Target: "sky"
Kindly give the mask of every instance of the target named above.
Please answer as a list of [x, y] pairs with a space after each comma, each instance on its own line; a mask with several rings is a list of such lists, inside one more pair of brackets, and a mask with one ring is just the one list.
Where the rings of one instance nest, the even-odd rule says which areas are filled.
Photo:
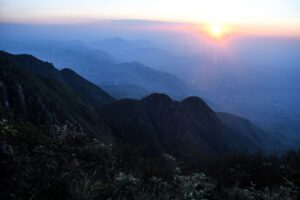
[[227, 25], [245, 27], [263, 27], [271, 32], [275, 29], [291, 33], [300, 36], [300, 0], [0, 0], [0, 22], [35, 23], [83, 23], [106, 19], [135, 19], [168, 21], [192, 23], [207, 24]]

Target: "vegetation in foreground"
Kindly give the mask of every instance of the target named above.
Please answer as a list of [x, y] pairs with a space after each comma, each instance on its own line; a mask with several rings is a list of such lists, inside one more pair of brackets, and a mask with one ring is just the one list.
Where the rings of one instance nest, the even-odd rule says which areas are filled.
[[0, 145], [1, 149], [0, 156], [0, 194], [2, 199], [102, 199], [239, 199], [244, 200], [257, 199], [268, 200], [291, 199], [299, 199], [300, 175], [300, 152], [290, 152], [278, 157], [272, 156], [236, 154], [232, 155], [199, 157], [193, 156], [188, 160], [179, 161], [169, 155], [165, 154], [158, 158], [148, 157], [143, 151], [128, 144], [105, 144], [94, 138], [89, 138], [67, 126], [56, 126], [51, 129], [56, 133], [49, 137], [46, 127], [37, 127], [28, 122], [19, 123], [6, 120], [0, 120]]

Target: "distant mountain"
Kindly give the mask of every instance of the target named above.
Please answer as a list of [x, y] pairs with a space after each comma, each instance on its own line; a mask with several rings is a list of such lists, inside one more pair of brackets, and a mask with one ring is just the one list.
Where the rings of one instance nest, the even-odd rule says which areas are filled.
[[132, 63], [127, 63], [117, 64], [100, 68], [100, 69], [94, 71], [88, 75], [86, 75], [90, 80], [98, 85], [102, 85], [104, 83], [111, 82], [114, 84], [123, 84], [136, 85], [147, 90], [151, 92], [165, 93], [175, 98], [180, 98], [188, 96], [192, 92], [187, 85], [176, 77], [170, 74], [160, 71], [154, 70], [139, 63], [134, 62]]
[[113, 37], [115, 38], [110, 38], [102, 40], [94, 41], [89, 44], [92, 46], [92, 47], [106, 51], [107, 51], [114, 54], [115, 53], [119, 54], [122, 51], [135, 50], [133, 49], [141, 48], [154, 47], [155, 45], [155, 43], [147, 40], [137, 40], [129, 41], [119, 37]]
[[0, 52], [0, 115], [3, 109], [10, 109], [16, 120], [27, 121], [42, 126], [44, 130], [51, 129], [57, 126], [66, 126], [84, 131], [89, 136], [95, 136], [121, 142], [128, 142], [145, 149], [150, 155], [156, 156], [163, 153], [167, 153], [178, 158], [184, 158], [191, 155], [218, 154], [237, 152], [256, 152], [260, 150], [272, 151], [279, 148], [280, 144], [267, 133], [256, 127], [248, 121], [232, 115], [221, 113], [217, 114], [201, 99], [197, 97], [189, 97], [180, 102], [173, 100], [165, 94], [152, 94], [140, 100], [128, 99], [117, 101], [101, 89], [83, 78], [70, 69], [57, 70], [50, 64], [37, 59], [29, 55], [16, 55]]
[[[107, 82], [120, 85], [135, 85], [151, 92], [165, 93], [169, 95], [173, 98], [181, 99], [192, 94], [191, 90], [184, 82], [173, 75], [165, 72], [153, 69], [138, 62], [117, 63], [112, 56], [104, 51], [90, 48], [78, 41], [69, 42], [45, 41], [40, 45], [36, 44], [33, 45], [20, 43], [16, 43], [16, 45], [7, 44], [3, 41], [1, 44], [9, 49], [11, 49], [15, 52], [24, 52], [32, 54], [43, 60], [46, 60], [52, 63], [59, 68], [63, 68], [67, 67], [74, 70], [85, 78], [100, 86], [106, 84]], [[130, 46], [139, 47], [144, 46], [147, 41], [142, 41], [128, 42], [119, 38], [118, 38], [102, 42], [108, 43], [113, 46], [116, 45], [119, 49], [120, 44], [117, 42], [125, 43]]]
[[139, 86], [130, 84], [118, 84], [108, 83], [104, 83], [100, 85], [101, 88], [112, 96], [117, 99], [130, 98], [136, 99], [140, 99], [150, 94], [151, 94], [151, 92]]
[[180, 98], [188, 96], [191, 92], [191, 89], [182, 81], [175, 76], [171, 74], [153, 69], [142, 64], [137, 62], [132, 62], [117, 64], [107, 59], [103, 60], [96, 54], [91, 54], [84, 52], [76, 50], [57, 50], [51, 57], [45, 56], [46, 60], [53, 62], [54, 64], [59, 63], [59, 66], [67, 66], [75, 70], [87, 79], [100, 86], [105, 84], [108, 82], [115, 84], [124, 85], [135, 85], [146, 89], [151, 92], [155, 92], [166, 93], [171, 96], [175, 98]]
[[[151, 41], [143, 40], [127, 40], [117, 37], [98, 41], [91, 42], [90, 45], [94, 48], [108, 53], [113, 56], [116, 61], [120, 63], [127, 62], [134, 62], [134, 61], [142, 63], [147, 66], [151, 66], [151, 68], [163, 71], [174, 74], [184, 80], [187, 74], [185, 69], [194, 66], [198, 66], [200, 62], [196, 63], [195, 60], [200, 61], [204, 59], [198, 55], [195, 57], [190, 56], [177, 55], [177, 53], [171, 53], [163, 48], [161, 44], [159, 46]], [[176, 47], [172, 47], [173, 50]], [[170, 47], [166, 48], [170, 49]]]

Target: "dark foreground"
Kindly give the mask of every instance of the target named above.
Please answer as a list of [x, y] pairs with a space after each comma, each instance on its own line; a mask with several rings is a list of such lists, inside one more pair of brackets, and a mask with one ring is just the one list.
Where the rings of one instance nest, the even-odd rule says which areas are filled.
[[264, 200], [291, 199], [299, 199], [300, 173], [300, 152], [290, 152], [278, 157], [272, 156], [237, 154], [218, 156], [197, 157], [191, 155], [189, 159], [179, 161], [166, 154], [159, 157], [148, 157], [142, 150], [126, 144], [105, 144], [96, 139], [89, 138], [74, 130], [64, 127], [55, 127], [55, 136], [51, 137], [44, 129], [38, 128], [30, 123], [19, 123], [4, 120], [0, 122], [1, 133], [0, 138], [1, 149], [0, 156], [0, 169], [1, 173], [0, 180], [1, 199], [126, 199], [260, 199]]

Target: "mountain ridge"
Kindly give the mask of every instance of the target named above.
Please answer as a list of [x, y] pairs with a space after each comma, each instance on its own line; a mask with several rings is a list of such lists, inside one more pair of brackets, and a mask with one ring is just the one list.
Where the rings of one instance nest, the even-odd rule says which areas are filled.
[[[145, 148], [149, 155], [156, 156], [166, 153], [178, 158], [183, 158], [194, 153], [198, 155], [211, 154], [223, 154], [235, 152], [243, 152], [254, 153], [265, 149], [264, 144], [257, 141], [253, 141], [253, 137], [258, 129], [253, 125], [240, 119], [236, 123], [240, 126], [235, 126], [227, 116], [219, 117], [200, 97], [190, 97], [180, 101], [173, 100], [165, 94], [153, 93], [139, 100], [129, 99], [116, 100], [96, 86], [69, 69], [57, 70], [50, 64], [31, 57], [14, 55], [0, 52], [1, 76], [0, 99], [3, 106], [12, 108], [18, 117], [24, 115], [24, 119], [40, 124], [53, 125], [66, 125], [85, 131], [88, 136], [108, 138], [117, 141], [133, 143], [141, 148]], [[266, 140], [271, 146], [278, 143], [269, 138], [269, 133], [262, 131], [257, 134], [263, 134], [262, 140]], [[51, 73], [46, 74], [48, 68]], [[36, 121], [36, 117], [42, 119]]]
[[[56, 69], [51, 63], [45, 62], [38, 59], [31, 55], [26, 54], [14, 55], [6, 53], [7, 52], [0, 51], [0, 58], [7, 59], [13, 62], [27, 70], [34, 73], [46, 76], [64, 83], [76, 91], [87, 99], [93, 102], [102, 103], [100, 104], [112, 102], [116, 100], [108, 94], [102, 90], [94, 84], [88, 81], [82, 77], [72, 70], [67, 68], [60, 70]], [[88, 93], [86, 91], [87, 88], [92, 91]], [[94, 93], [96, 95], [90, 95]]]

